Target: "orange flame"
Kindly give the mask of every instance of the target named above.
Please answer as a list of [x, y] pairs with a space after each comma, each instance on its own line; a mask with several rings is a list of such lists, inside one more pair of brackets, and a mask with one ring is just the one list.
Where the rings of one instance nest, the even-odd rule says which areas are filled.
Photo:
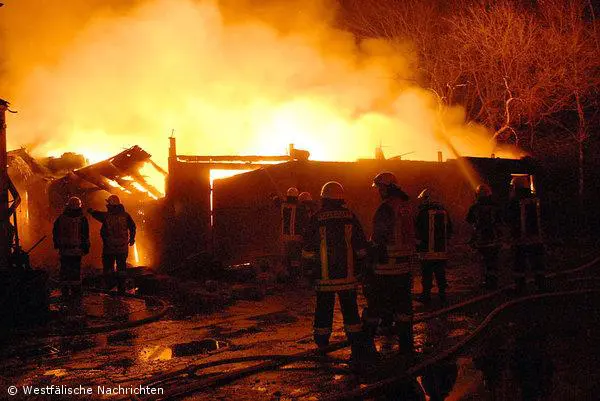
[[[225, 11], [212, 1], [176, 0], [147, 0], [129, 8], [122, 5], [109, 12], [94, 14], [94, 8], [88, 14], [94, 16], [84, 23], [77, 18], [86, 2], [77, 1], [71, 6], [61, 4], [62, 25], [48, 37], [47, 30], [31, 28], [56, 11], [32, 0], [23, 0], [6, 7], [7, 64], [11, 101], [25, 112], [12, 117], [9, 142], [13, 146], [36, 144], [36, 151], [44, 155], [73, 151], [84, 154], [92, 162], [108, 158], [124, 147], [137, 144], [152, 154], [155, 161], [164, 167], [167, 159], [167, 134], [176, 128], [180, 154], [285, 154], [289, 143], [311, 152], [311, 159], [348, 161], [372, 157], [379, 143], [384, 143], [386, 156], [410, 153], [409, 159], [436, 160], [438, 150], [451, 155], [445, 142], [439, 140], [440, 123], [439, 110], [430, 92], [403, 82], [415, 82], [414, 54], [384, 40], [365, 40], [357, 45], [352, 35], [329, 27], [330, 13], [314, 7], [303, 13], [289, 13], [287, 9], [255, 17], [251, 8], [231, 7]], [[493, 146], [489, 141], [490, 133], [482, 127], [466, 125], [464, 111], [458, 107], [443, 112], [444, 133], [462, 155], [490, 156]], [[147, 180], [164, 194], [163, 176]], [[28, 52], [22, 38], [37, 44], [33, 52]], [[22, 29], [25, 20], [31, 32]]]

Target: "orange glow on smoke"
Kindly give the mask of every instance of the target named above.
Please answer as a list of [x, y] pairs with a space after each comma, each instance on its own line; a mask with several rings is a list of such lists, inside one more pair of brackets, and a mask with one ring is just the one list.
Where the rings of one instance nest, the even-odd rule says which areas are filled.
[[[416, 81], [415, 53], [383, 40], [370, 39], [357, 44], [351, 34], [331, 28], [330, 4], [318, 7], [301, 4], [308, 9], [291, 13], [288, 8], [265, 11], [259, 20], [253, 7], [230, 4], [226, 10], [214, 1], [176, 0], [142, 0], [135, 2], [92, 2], [73, 0], [59, 7], [34, 0], [23, 0], [2, 8], [7, 46], [5, 66], [8, 98], [22, 113], [10, 117], [9, 146], [28, 146], [39, 155], [59, 155], [66, 151], [83, 153], [91, 163], [105, 159], [136, 143], [154, 156], [153, 160], [166, 169], [168, 134], [175, 128], [180, 154], [285, 155], [289, 143], [311, 152], [311, 160], [349, 161], [373, 157], [375, 149], [382, 142], [387, 157], [410, 153], [405, 159], [437, 161], [437, 151], [452, 155], [440, 137], [439, 109], [430, 92], [407, 82]], [[444, 134], [462, 155], [490, 156], [493, 147], [488, 129], [465, 123], [464, 110], [454, 107], [443, 111]], [[164, 178], [160, 174], [147, 180], [164, 194]], [[59, 17], [53, 26], [53, 15]]]

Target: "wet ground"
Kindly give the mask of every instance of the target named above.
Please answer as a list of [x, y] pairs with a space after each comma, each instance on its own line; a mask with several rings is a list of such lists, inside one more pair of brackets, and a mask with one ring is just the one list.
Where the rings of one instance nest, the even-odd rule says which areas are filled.
[[[102, 294], [87, 294], [79, 308], [55, 309], [55, 319], [51, 325], [33, 335], [23, 332], [0, 348], [0, 378], [2, 387], [31, 385], [98, 386], [138, 386], [143, 383], [153, 383], [167, 391], [204, 382], [209, 384], [218, 375], [272, 360], [272, 355], [291, 355], [314, 349], [312, 334], [313, 293], [308, 286], [277, 285], [270, 287], [270, 295], [259, 301], [240, 301], [218, 312], [185, 316], [173, 312], [157, 321], [118, 331], [119, 325], [149, 317], [159, 309], [156, 304], [139, 299]], [[556, 400], [586, 399], [598, 382], [598, 339], [597, 311], [586, 302], [584, 309], [562, 311], [560, 320], [538, 319], [563, 304], [578, 304], [576, 299], [563, 298], [552, 304], [537, 308], [534, 316], [530, 307], [501, 316], [485, 336], [486, 341], [476, 341], [435, 369], [417, 374], [417, 381], [427, 388], [451, 387], [447, 400], [517, 399], [523, 386], [519, 380], [534, 371], [544, 373], [525, 382], [542, 382], [552, 390], [541, 399]], [[342, 349], [331, 353], [326, 361], [301, 361], [239, 379], [219, 388], [205, 387], [186, 396], [190, 399], [255, 400], [317, 400], [382, 379], [358, 377], [348, 369], [349, 350]], [[420, 359], [456, 344], [475, 328], [493, 308], [481, 306], [418, 323], [415, 327], [415, 337]], [[481, 276], [475, 265], [476, 255], [467, 253], [454, 259], [448, 270], [451, 304], [484, 292], [477, 287]], [[569, 248], [554, 250], [550, 259], [553, 271], [575, 266], [575, 259], [587, 252]], [[397, 344], [380, 340], [377, 345], [382, 353], [400, 362], [388, 371], [397, 374], [406, 362], [396, 357]], [[336, 311], [332, 342], [344, 340], [340, 312]], [[220, 364], [216, 361], [241, 357], [256, 357], [254, 361]], [[435, 297], [430, 309], [414, 303], [417, 314], [440, 307]], [[115, 395], [94, 394], [94, 398], [118, 399]], [[583, 280], [571, 282], [571, 287], [591, 281], [584, 276]], [[23, 399], [48, 399], [43, 396], [22, 396]], [[517, 371], [519, 366], [530, 367], [526, 373]], [[415, 282], [415, 293], [420, 291], [418, 276]], [[215, 365], [194, 369], [189, 367], [203, 364]], [[112, 330], [94, 334], [104, 326]], [[64, 335], [71, 327], [77, 335]], [[532, 358], [518, 359], [523, 355], [535, 354]], [[505, 272], [503, 281], [507, 282], [509, 272]], [[531, 324], [540, 320], [549, 324]], [[64, 399], [86, 399], [74, 396]], [[87, 333], [82, 326], [91, 328]]]

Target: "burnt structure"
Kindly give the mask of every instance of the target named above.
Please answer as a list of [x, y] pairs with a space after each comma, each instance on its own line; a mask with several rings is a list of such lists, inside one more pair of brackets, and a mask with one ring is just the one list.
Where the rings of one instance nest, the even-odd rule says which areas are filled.
[[[166, 261], [174, 265], [200, 254], [209, 254], [226, 263], [244, 262], [279, 255], [280, 211], [273, 204], [272, 197], [283, 195], [288, 187], [295, 186], [301, 191], [309, 191], [317, 200], [322, 184], [334, 179], [344, 185], [348, 204], [356, 213], [369, 235], [371, 231], [371, 217], [379, 202], [377, 194], [371, 187], [372, 178], [382, 170], [396, 173], [402, 187], [413, 199], [425, 187], [433, 189], [434, 196], [446, 205], [452, 218], [456, 221], [457, 237], [466, 240], [469, 233], [464, 218], [474, 196], [472, 181], [489, 183], [499, 201], [507, 200], [511, 173], [537, 173], [534, 164], [528, 160], [465, 158], [443, 162], [408, 161], [399, 159], [376, 159], [353, 162], [323, 162], [285, 156], [178, 156], [172, 137], [169, 161], [169, 174], [166, 198], [167, 212]], [[211, 189], [209, 172], [213, 169], [252, 170], [229, 178], [215, 180]], [[473, 176], [470, 181], [465, 175], [465, 165]]]

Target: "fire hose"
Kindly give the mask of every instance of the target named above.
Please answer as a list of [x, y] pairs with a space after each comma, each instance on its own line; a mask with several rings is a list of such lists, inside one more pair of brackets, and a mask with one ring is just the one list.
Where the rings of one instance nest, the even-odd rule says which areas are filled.
[[[257, 360], [267, 360], [260, 364], [217, 375], [212, 375], [199, 383], [192, 383], [180, 386], [172, 390], [163, 396], [143, 398], [154, 400], [175, 398], [196, 393], [205, 389], [225, 384], [264, 371], [273, 370], [296, 362], [303, 361], [315, 355], [316, 350], [308, 350], [300, 353], [273, 359], [268, 355], [253, 357]], [[395, 383], [420, 371], [434, 363], [447, 358], [466, 345], [487, 328], [495, 317], [505, 310], [513, 306], [527, 301], [547, 298], [600, 292], [600, 289], [587, 289], [589, 290], [569, 291], [525, 296], [505, 302], [495, 308], [475, 330], [459, 343], [434, 357], [421, 362], [401, 374], [372, 385], [372, 392], [380, 391], [384, 387], [390, 383]], [[514, 285], [509, 285], [500, 289], [433, 312], [417, 315], [414, 320], [415, 323], [427, 321], [439, 316], [473, 305], [492, 298], [514, 288]], [[580, 272], [600, 262], [600, 257], [596, 257], [591, 261], [575, 268], [560, 272], [549, 274], [549, 278]], [[177, 372], [173, 372], [171, 378], [186, 372], [193, 371], [195, 377], [197, 371], [207, 366], [201, 365], [193, 365]], [[325, 349], [325, 353], [333, 352], [346, 347], [350, 344], [346, 340], [331, 345]], [[330, 398], [339, 400], [359, 397], [358, 393], [348, 392], [338, 396]], [[212, 362], [220, 365], [239, 362], [236, 357], [232, 359]], [[363, 391], [364, 389], [354, 391]]]

